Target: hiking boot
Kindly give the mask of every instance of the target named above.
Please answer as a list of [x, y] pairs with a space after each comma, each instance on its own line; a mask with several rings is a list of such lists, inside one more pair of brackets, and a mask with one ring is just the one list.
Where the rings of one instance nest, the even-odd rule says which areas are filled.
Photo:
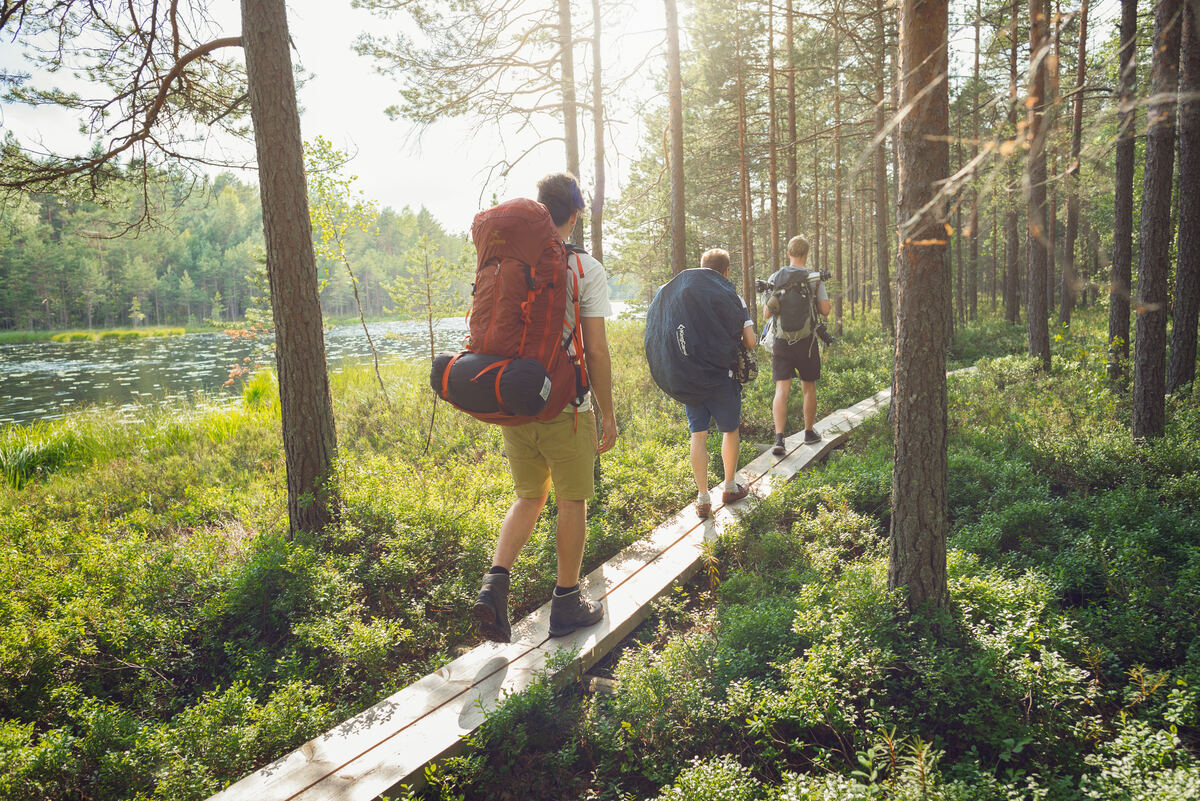
[[784, 435], [781, 433], [776, 433], [775, 442], [772, 451], [773, 455], [780, 456], [784, 455], [786, 448], [784, 440]]
[[735, 484], [735, 491], [723, 491], [722, 496], [723, 503], [727, 505], [738, 501], [748, 496], [749, 490], [746, 485], [739, 484]]
[[813, 429], [806, 429], [804, 432], [804, 441], [806, 444], [810, 444], [822, 441], [822, 436]]
[[496, 642], [507, 643], [511, 641], [511, 627], [508, 617], [507, 602], [510, 584], [510, 575], [505, 573], [487, 573], [484, 577], [473, 611], [479, 632], [484, 639]]
[[711, 502], [695, 502], [695, 511], [699, 519], [706, 519], [711, 515], [712, 507]]
[[577, 586], [576, 589], [564, 595], [553, 594], [550, 614], [549, 635], [553, 638], [563, 637], [575, 631], [576, 629], [593, 625], [602, 619], [604, 612], [603, 606], [598, 602], [594, 603], [583, 598]]

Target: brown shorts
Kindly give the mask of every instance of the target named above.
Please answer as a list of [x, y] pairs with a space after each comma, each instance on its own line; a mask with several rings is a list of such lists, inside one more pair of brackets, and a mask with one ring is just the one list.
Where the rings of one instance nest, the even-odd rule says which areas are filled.
[[777, 381], [791, 380], [797, 376], [803, 381], [816, 382], [820, 377], [821, 370], [820, 347], [813, 336], [798, 340], [794, 343], [789, 343], [786, 339], [777, 336], [774, 342], [772, 352], [772, 380]]
[[521, 498], [539, 498], [545, 496], [553, 483], [558, 500], [588, 500], [594, 492], [594, 466], [597, 448], [597, 437], [595, 417], [592, 411], [578, 412], [569, 405], [566, 410], [551, 421], [502, 427], [504, 445], [517, 496]]

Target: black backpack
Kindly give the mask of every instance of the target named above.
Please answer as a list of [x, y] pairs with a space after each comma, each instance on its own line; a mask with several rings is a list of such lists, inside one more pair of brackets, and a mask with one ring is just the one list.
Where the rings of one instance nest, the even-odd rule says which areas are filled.
[[767, 295], [766, 306], [775, 320], [776, 334], [790, 343], [812, 336], [817, 325], [815, 285], [809, 280], [810, 272], [805, 268], [784, 267], [777, 272], [771, 282], [771, 288]]
[[735, 366], [741, 349], [741, 333], [745, 318], [745, 310], [730, 281], [713, 270], [701, 267], [682, 271], [657, 291], [647, 312], [644, 345], [652, 379], [667, 395], [684, 404], [702, 403], [712, 395], [713, 391]]

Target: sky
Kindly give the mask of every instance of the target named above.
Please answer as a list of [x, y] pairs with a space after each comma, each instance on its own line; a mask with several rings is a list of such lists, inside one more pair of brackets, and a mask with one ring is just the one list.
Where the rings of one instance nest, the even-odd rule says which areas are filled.
[[[336, 147], [355, 156], [346, 171], [358, 177], [355, 185], [366, 198], [395, 209], [427, 207], [450, 231], [466, 231], [475, 212], [489, 204], [493, 194], [500, 199], [533, 194], [536, 180], [548, 172], [565, 167], [565, 148], [561, 141], [549, 143], [517, 165], [506, 178], [489, 177], [490, 167], [504, 157], [503, 137], [512, 156], [545, 136], [561, 136], [561, 123], [546, 125], [539, 133], [522, 135], [465, 116], [441, 122], [421, 131], [406, 121], [388, 120], [383, 109], [398, 100], [398, 83], [377, 73], [371, 60], [353, 53], [353, 42], [362, 31], [384, 32], [399, 21], [383, 21], [365, 11], [314, 0], [293, 0], [288, 4], [289, 28], [294, 44], [293, 61], [309, 76], [299, 90], [302, 136], [307, 140], [323, 135]], [[661, 3], [632, 0], [606, 23], [604, 55], [615, 71], [643, 62], [648, 51], [661, 49], [664, 24]], [[611, 131], [617, 142], [609, 144], [607, 197], [614, 197], [633, 157], [639, 151], [641, 134], [632, 94], [653, 94], [654, 70], [665, 69], [661, 58], [642, 67], [632, 89], [623, 90]], [[23, 142], [40, 139], [51, 148], [78, 152], [87, 146], [73, 118], [62, 111], [7, 105], [0, 107], [0, 135], [11, 129]], [[240, 29], [236, 0], [214, 0], [206, 4], [208, 12], [224, 27], [223, 36]], [[581, 112], [583, 180], [586, 191], [591, 179], [591, 117]], [[13, 43], [0, 40], [0, 68], [28, 70]], [[581, 96], [591, 91], [583, 82], [585, 58], [590, 65], [590, 49], [575, 52]], [[575, 2], [576, 28], [591, 27], [590, 4]], [[232, 148], [252, 157], [252, 147], [233, 143]]]

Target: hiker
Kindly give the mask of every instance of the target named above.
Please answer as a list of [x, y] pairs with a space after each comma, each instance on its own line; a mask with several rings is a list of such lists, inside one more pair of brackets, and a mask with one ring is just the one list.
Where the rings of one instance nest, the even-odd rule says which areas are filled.
[[[593, 495], [595, 457], [613, 447], [617, 434], [611, 384], [611, 360], [603, 318], [612, 313], [604, 265], [580, 249], [567, 244], [567, 270], [579, 281], [578, 310], [583, 359], [591, 391], [550, 420], [502, 427], [504, 445], [517, 497], [501, 524], [492, 567], [484, 577], [473, 611], [482, 637], [497, 642], [509, 642], [512, 637], [507, 605], [512, 565], [531, 535], [553, 483], [557, 507], [557, 580], [552, 596], [549, 632], [555, 638], [596, 623], [604, 616], [602, 604], [584, 599], [579, 586], [586, 531], [586, 500]], [[566, 243], [585, 205], [577, 180], [569, 172], [548, 175], [538, 182], [538, 202], [546, 207], [562, 241]], [[575, 328], [575, 303], [568, 301], [563, 338], [570, 338]], [[598, 443], [594, 407], [599, 413], [601, 432]]]
[[[741, 407], [741, 387], [729, 372], [716, 381], [707, 400], [698, 404], [685, 404], [690, 434], [690, 460], [697, 489], [695, 508], [698, 517], [704, 519], [710, 516], [712, 507], [708, 489], [708, 464], [707, 439], [711, 419], [722, 436], [721, 451], [724, 475], [722, 502], [729, 505], [748, 495], [748, 487], [735, 482], [740, 439]], [[730, 264], [729, 253], [722, 249], [710, 249], [701, 256], [700, 269], [707, 269], [719, 273], [729, 285], [729, 294], [721, 298], [720, 314], [730, 330], [740, 325], [741, 346], [749, 351], [757, 345], [757, 337], [745, 304], [737, 295], [732, 284], [728, 279]]]
[[[783, 455], [786, 449], [784, 441], [786, 427], [787, 403], [793, 377], [800, 377], [803, 396], [804, 443], [820, 442], [822, 436], [814, 430], [817, 409], [816, 382], [820, 379], [821, 362], [817, 336], [824, 324], [816, 318], [815, 312], [826, 318], [832, 310], [828, 295], [820, 273], [806, 270], [805, 266], [809, 252], [809, 242], [802, 236], [794, 236], [787, 244], [788, 266], [774, 272], [767, 283], [778, 288], [769, 294], [763, 319], [776, 330], [771, 350], [772, 377], [776, 384], [772, 410], [776, 436], [772, 451], [774, 455]], [[789, 276], [797, 276], [788, 269], [805, 271], [792, 280], [806, 280], [808, 285], [796, 294], [805, 298], [798, 316], [804, 319], [794, 323], [802, 335], [797, 339], [784, 335], [788, 322], [780, 313], [791, 313], [790, 308], [779, 304], [780, 290], [789, 291], [786, 282]]]
[[722, 436], [721, 452], [724, 471], [722, 501], [727, 505], [746, 497], [749, 488], [734, 481], [739, 451], [741, 412], [741, 386], [733, 375], [739, 349], [752, 350], [757, 344], [754, 328], [746, 307], [728, 277], [731, 262], [727, 251], [713, 248], [702, 255], [699, 268], [684, 270], [658, 290], [648, 311], [645, 339], [646, 355], [654, 381], [667, 394], [684, 405], [690, 434], [690, 460], [697, 489], [695, 512], [703, 520], [713, 512], [707, 484], [708, 470], [707, 435], [712, 421]]

